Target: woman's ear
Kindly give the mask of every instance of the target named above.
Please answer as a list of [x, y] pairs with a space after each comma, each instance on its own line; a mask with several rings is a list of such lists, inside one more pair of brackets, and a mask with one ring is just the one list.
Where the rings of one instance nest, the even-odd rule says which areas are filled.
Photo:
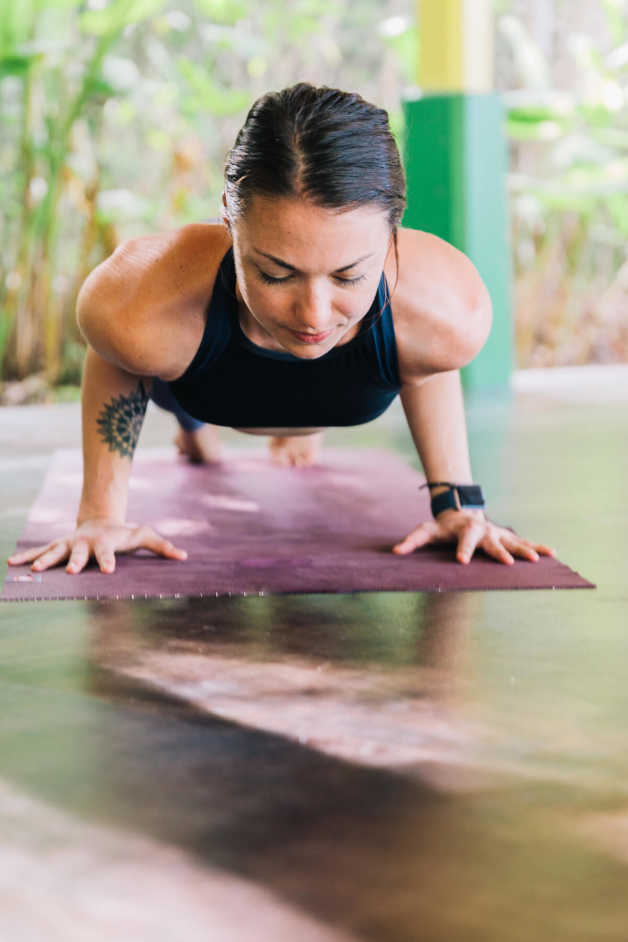
[[223, 207], [222, 212], [222, 217], [223, 223], [231, 233], [231, 225], [230, 221], [228, 217], [228, 210], [225, 192], [223, 190], [222, 197], [222, 203]]

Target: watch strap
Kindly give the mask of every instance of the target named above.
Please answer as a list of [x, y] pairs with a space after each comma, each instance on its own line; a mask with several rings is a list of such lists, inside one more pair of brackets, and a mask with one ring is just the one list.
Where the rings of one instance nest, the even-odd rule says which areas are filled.
[[482, 509], [486, 506], [480, 485], [459, 485], [448, 482], [431, 482], [423, 487], [447, 486], [448, 490], [431, 498], [431, 507], [432, 515], [436, 517], [445, 510], [452, 509], [459, 510], [464, 508], [471, 509]]

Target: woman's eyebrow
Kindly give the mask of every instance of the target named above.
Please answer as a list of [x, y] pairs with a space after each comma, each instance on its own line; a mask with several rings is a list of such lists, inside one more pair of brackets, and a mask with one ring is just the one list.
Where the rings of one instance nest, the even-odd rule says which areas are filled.
[[[254, 251], [261, 255], [262, 255], [276, 263], [278, 265], [294, 272], [298, 272], [298, 269], [286, 262], [270, 254], [266, 253], [254, 248]], [[375, 253], [370, 253], [370, 254], [363, 256], [357, 260], [341, 268], [334, 270], [333, 274], [343, 272], [357, 265], [364, 260], [371, 257]]]

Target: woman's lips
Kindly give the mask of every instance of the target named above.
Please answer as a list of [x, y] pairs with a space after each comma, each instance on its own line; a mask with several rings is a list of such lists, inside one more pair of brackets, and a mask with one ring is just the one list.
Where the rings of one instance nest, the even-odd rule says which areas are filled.
[[312, 334], [302, 334], [295, 331], [291, 331], [300, 341], [305, 343], [314, 344], [319, 343], [326, 339], [334, 331], [330, 330], [330, 331], [323, 333], [314, 335]]

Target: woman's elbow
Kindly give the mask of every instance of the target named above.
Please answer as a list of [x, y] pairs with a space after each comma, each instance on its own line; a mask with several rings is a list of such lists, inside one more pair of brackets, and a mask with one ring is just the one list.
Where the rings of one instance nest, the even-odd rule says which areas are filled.
[[486, 343], [490, 335], [493, 321], [493, 309], [490, 295], [486, 289], [473, 313], [473, 326], [472, 335], [475, 346], [475, 352], [471, 355], [474, 357], [479, 353]]
[[485, 345], [490, 334], [493, 318], [491, 301], [487, 291], [485, 298], [484, 296], [473, 309], [464, 312], [464, 317], [460, 319], [459, 323], [450, 340], [449, 347], [449, 369], [460, 369], [468, 364], [478, 355]]

